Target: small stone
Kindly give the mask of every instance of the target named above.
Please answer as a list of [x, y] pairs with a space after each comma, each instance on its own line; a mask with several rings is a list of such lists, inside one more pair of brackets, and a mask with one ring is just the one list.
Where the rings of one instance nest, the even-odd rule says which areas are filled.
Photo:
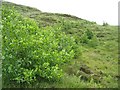
[[84, 65], [83, 64], [80, 68], [80, 71], [82, 71], [86, 73], [87, 74], [93, 74], [93, 71], [90, 70], [88, 66]]

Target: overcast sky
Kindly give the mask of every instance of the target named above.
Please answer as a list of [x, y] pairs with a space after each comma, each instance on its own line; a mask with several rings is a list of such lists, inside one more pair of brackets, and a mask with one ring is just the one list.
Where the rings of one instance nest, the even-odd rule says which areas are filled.
[[4, 0], [6, 1], [13, 2], [19, 4], [35, 7], [39, 9], [44, 12], [61, 13], [69, 14], [74, 15], [79, 17], [90, 21], [94, 21], [98, 23], [99, 24], [103, 24], [101, 23], [106, 22], [111, 25], [118, 25], [118, 1], [120, 0]]

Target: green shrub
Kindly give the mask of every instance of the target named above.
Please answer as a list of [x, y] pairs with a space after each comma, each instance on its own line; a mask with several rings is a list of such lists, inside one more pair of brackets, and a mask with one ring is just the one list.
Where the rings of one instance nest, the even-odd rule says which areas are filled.
[[3, 6], [2, 9], [2, 20], [3, 28], [2, 32], [3, 36], [2, 55], [4, 56], [3, 61], [3, 79], [7, 81], [8, 82], [12, 80], [14, 80], [18, 82], [18, 83], [25, 82], [30, 83], [35, 81], [38, 79], [43, 80], [41, 79], [46, 79], [52, 81], [58, 80], [62, 77], [63, 73], [61, 68], [59, 67], [66, 62], [70, 61], [74, 56], [74, 48], [75, 42], [74, 38], [71, 37], [67, 35], [61, 31], [61, 27], [57, 26], [52, 27], [38, 28], [36, 22], [30, 19], [26, 18], [23, 17], [13, 10], [15, 9]]
[[98, 45], [98, 40], [96, 36], [91, 32], [93, 31], [87, 30], [85, 32], [81, 37], [80, 43], [81, 42], [84, 46], [86, 43], [86, 45], [94, 48], [95, 47]]
[[87, 34], [87, 38], [90, 39], [94, 38], [93, 37], [93, 35], [92, 31], [88, 30], [85, 32]]

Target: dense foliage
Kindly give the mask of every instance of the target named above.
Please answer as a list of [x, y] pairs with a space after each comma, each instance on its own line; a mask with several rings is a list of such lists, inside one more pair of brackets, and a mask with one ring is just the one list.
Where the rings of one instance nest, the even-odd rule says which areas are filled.
[[23, 17], [16, 12], [15, 13], [14, 8], [6, 7], [3, 6], [2, 9], [2, 15], [3, 31], [2, 29], [3, 37], [3, 52], [2, 52], [4, 57], [3, 62], [3, 75], [5, 79], [10, 80], [16, 80], [20, 83], [21, 82], [25, 82], [29, 83], [33, 81], [35, 81], [39, 78], [40, 79], [54, 80], [59, 80], [63, 74], [62, 69], [59, 67], [63, 64], [67, 62], [73, 58], [74, 57], [74, 53], [73, 49], [75, 46], [74, 38], [71, 37], [62, 32], [61, 31], [61, 26], [48, 27], [42, 28], [38, 28], [38, 27], [34, 20], [32, 20]]
[[[3, 25], [2, 34], [4, 35], [1, 35], [3, 39], [1, 43], [2, 43], [3, 65], [3, 80], [2, 78], [3, 84], [3, 88], [22, 88], [20, 87], [29, 88], [44, 88], [101, 88], [118, 88], [118, 81], [120, 76], [118, 73], [118, 64], [119, 66], [118, 59], [118, 26], [112, 26], [104, 22], [103, 25], [98, 25], [97, 23], [88, 21], [71, 15], [66, 14], [52, 13], [42, 12], [37, 9], [12, 3], [7, 2], [3, 2], [2, 5], [3, 6], [2, 11], [2, 21]], [[22, 84], [21, 82], [28, 82]]]

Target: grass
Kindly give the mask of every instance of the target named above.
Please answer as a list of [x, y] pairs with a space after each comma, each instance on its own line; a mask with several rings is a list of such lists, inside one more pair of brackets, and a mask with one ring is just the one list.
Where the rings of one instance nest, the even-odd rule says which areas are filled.
[[[68, 63], [61, 67], [65, 73], [64, 75], [59, 82], [50, 82], [46, 81], [36, 82], [31, 85], [23, 85], [24, 87], [43, 88], [89, 88], [118, 88], [118, 80], [120, 76], [118, 73], [118, 28], [117, 26], [113, 26], [107, 25], [106, 26], [98, 25], [94, 22], [92, 22], [73, 16], [65, 14], [51, 13], [42, 12], [34, 8], [18, 5], [11, 3], [3, 2], [3, 5], [9, 5], [10, 7], [14, 6], [17, 11], [22, 15], [29, 18], [34, 19], [37, 23], [39, 27], [51, 26], [55, 25], [59, 23], [60, 25], [63, 24], [63, 32], [65, 32], [67, 34], [71, 35], [76, 38], [76, 42], [78, 42], [79, 47], [81, 51], [80, 52], [79, 57], [76, 58], [70, 61], [72, 62]], [[82, 35], [84, 34], [86, 30], [90, 30], [96, 36], [98, 41], [97, 44], [99, 45], [95, 46], [96, 47], [90, 45], [89, 43], [87, 44], [80, 43]], [[20, 85], [15, 84], [15, 82], [11, 82], [11, 84], [9, 83], [4, 84], [3, 87], [23, 87]], [[88, 71], [92, 72], [92, 74], [88, 73], [89, 72], [81, 71], [80, 69], [81, 67]]]

